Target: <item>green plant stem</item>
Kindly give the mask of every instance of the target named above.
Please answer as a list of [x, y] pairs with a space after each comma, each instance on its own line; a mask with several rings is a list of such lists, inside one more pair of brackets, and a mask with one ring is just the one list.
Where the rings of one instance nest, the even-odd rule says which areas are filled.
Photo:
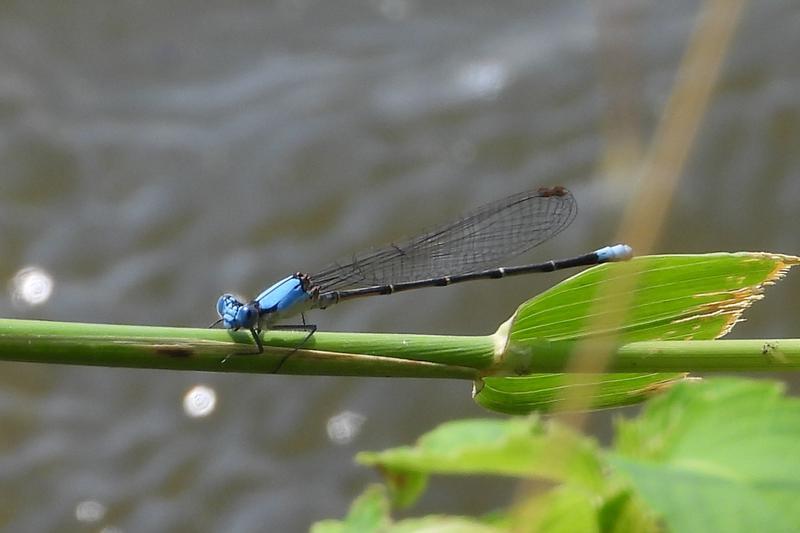
[[317, 332], [296, 350], [306, 336], [306, 332], [270, 331], [263, 333], [265, 353], [258, 355], [249, 332], [234, 332], [218, 329], [179, 328], [0, 319], [0, 360], [102, 366], [228, 372], [273, 373], [279, 365], [281, 374], [414, 377], [474, 379], [479, 369], [491, 365], [494, 349], [492, 338], [484, 336], [451, 336], [341, 333]]
[[[456, 336], [317, 332], [295, 351], [305, 337], [305, 332], [269, 331], [264, 333], [265, 353], [258, 356], [249, 333], [207, 329], [71, 323], [0, 319], [0, 360], [121, 367], [229, 372], [272, 373], [279, 367], [283, 374], [415, 377], [475, 379], [481, 375], [501, 373], [501, 367], [508, 373], [560, 373], [568, 368], [575, 343], [529, 342], [511, 345], [502, 365], [494, 365], [497, 336]], [[800, 368], [800, 339], [770, 340], [656, 341], [636, 342], [616, 347], [609, 367], [598, 371], [611, 372], [768, 371]]]
[[[598, 371], [604, 372], [690, 372], [713, 371], [768, 371], [800, 369], [800, 339], [754, 339], [750, 340], [643, 341], [624, 344], [611, 349], [612, 356], [608, 366]], [[510, 350], [505, 369], [518, 369], [521, 365], [526, 373], [550, 373], [563, 372], [569, 368], [571, 357], [576, 347], [575, 343], [525, 343]], [[602, 340], [596, 340], [598, 348], [609, 350], [601, 345]]]
[[783, 369], [791, 370], [800, 368], [800, 339], [783, 339], [763, 340], [747, 340], [676, 341], [666, 342], [650, 341], [632, 343], [622, 347], [617, 351], [613, 367], [619, 365], [633, 372], [642, 367], [647, 367], [649, 371], [674, 371], [685, 368], [687, 361], [691, 362], [691, 371], [769, 371]]

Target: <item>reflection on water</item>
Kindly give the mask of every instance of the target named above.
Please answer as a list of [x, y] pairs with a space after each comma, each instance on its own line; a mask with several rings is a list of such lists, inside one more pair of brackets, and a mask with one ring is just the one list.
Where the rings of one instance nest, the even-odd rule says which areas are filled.
[[[10, 295], [0, 302], [0, 316], [102, 322], [205, 326], [215, 318], [214, 302], [225, 291], [252, 294], [289, 273], [315, 270], [343, 255], [408, 235], [503, 196], [544, 185], [566, 185], [574, 191], [581, 211], [573, 226], [525, 260], [569, 257], [613, 242], [618, 216], [636, 182], [624, 171], [605, 173], [608, 154], [639, 133], [635, 146], [646, 146], [694, 24], [697, 2], [615, 3], [618, 20], [593, 4], [551, 1], [505, 4], [395, 0], [324, 2], [226, 3], [212, 8], [175, 0], [148, 5], [90, 1], [83, 4], [21, 2], [3, 6], [0, 28], [0, 277], [10, 284]], [[470, 402], [470, 383], [423, 380], [373, 380], [181, 373], [5, 363], [0, 374], [0, 530], [57, 531], [93, 515], [90, 527], [138, 531], [299, 531], [316, 519], [343, 516], [350, 501], [376, 474], [352, 463], [355, 451], [402, 445], [446, 419], [486, 414]], [[797, 67], [796, 1], [782, 0], [749, 5], [658, 249], [666, 253], [748, 249], [798, 253], [800, 170], [800, 79]], [[323, 330], [480, 334], [493, 331], [523, 300], [557, 282], [559, 275], [541, 275], [375, 298], [308, 315]], [[741, 336], [796, 336], [798, 276], [790, 276], [753, 308], [734, 334]], [[481, 513], [511, 500], [512, 485], [507, 492], [480, 487], [425, 496], [418, 512]], [[598, 433], [608, 428], [607, 418], [595, 418]], [[628, 36], [606, 49], [609, 37]]]
[[216, 405], [216, 392], [213, 388], [203, 385], [196, 385], [189, 390], [184, 396], [183, 403], [183, 408], [186, 415], [192, 418], [199, 418], [207, 416], [214, 412]]
[[11, 294], [12, 302], [19, 306], [35, 306], [45, 303], [50, 297], [53, 290], [54, 282], [50, 274], [43, 269], [35, 266], [29, 266], [23, 268], [13, 276], [11, 284], [12, 289]]
[[507, 84], [509, 74], [505, 66], [500, 61], [485, 61], [485, 62], [466, 64], [462, 69], [459, 76], [459, 81], [462, 88], [466, 94], [472, 97], [478, 97], [486, 99], [492, 99], [498, 96]]
[[362, 426], [366, 420], [366, 417], [360, 414], [346, 410], [331, 417], [326, 424], [328, 437], [332, 443], [340, 445], [350, 444], [356, 437], [360, 431]]
[[79, 522], [90, 523], [100, 522], [104, 517], [106, 513], [106, 507], [101, 503], [95, 500], [87, 500], [79, 502], [75, 509], [75, 517]]

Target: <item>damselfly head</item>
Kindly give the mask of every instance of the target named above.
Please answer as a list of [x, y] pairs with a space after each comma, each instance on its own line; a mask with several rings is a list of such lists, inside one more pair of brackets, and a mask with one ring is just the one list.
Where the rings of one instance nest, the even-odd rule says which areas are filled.
[[241, 306], [237, 311], [235, 319], [236, 327], [250, 329], [256, 326], [259, 318], [259, 311], [256, 303], [250, 303]]
[[246, 328], [249, 329], [255, 327], [258, 321], [259, 315], [258, 307], [256, 303], [243, 304], [237, 297], [231, 294], [224, 294], [219, 299], [217, 303], [217, 311], [222, 321], [225, 328], [232, 329]]
[[226, 315], [234, 308], [243, 305], [239, 301], [234, 295], [226, 293], [221, 296], [218, 300], [216, 308], [219, 316], [224, 319]]

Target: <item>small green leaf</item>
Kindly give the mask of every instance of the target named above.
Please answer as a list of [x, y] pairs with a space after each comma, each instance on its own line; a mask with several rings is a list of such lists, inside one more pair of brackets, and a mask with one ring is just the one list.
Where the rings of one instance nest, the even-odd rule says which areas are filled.
[[395, 524], [391, 527], [385, 530], [385, 533], [418, 533], [422, 532], [433, 533], [504, 533], [509, 530], [495, 527], [477, 520], [465, 517], [449, 516], [440, 516], [434, 515], [422, 518], [410, 519], [404, 520]]
[[629, 489], [613, 490], [610, 484], [601, 491], [591, 491], [573, 484], [565, 483], [545, 492], [533, 491], [531, 496], [513, 508], [507, 528], [511, 531], [581, 532], [626, 533], [633, 532], [642, 533], [659, 532], [661, 528], [653, 512], [645, 505]]
[[[475, 396], [475, 401], [485, 408], [503, 413], [520, 415], [534, 412], [547, 412], [555, 410], [563, 403], [566, 388], [580, 391], [581, 387], [586, 389], [591, 399], [588, 408], [599, 409], [640, 403], [685, 378], [685, 374], [652, 373], [646, 374], [618, 374], [573, 375], [559, 374], [535, 374], [526, 376], [496, 377], [483, 378], [482, 388]], [[580, 379], [581, 385], [575, 384]]]
[[331, 520], [326, 520], [315, 523], [311, 529], [313, 533], [338, 533], [383, 532], [392, 523], [389, 514], [389, 504], [384, 486], [375, 484], [369, 487], [352, 503], [347, 516], [343, 521]]
[[639, 533], [654, 532], [661, 532], [663, 528], [654, 512], [631, 490], [622, 490], [605, 501], [599, 511], [599, 518], [600, 530], [606, 533], [624, 533], [635, 532]]
[[600, 498], [590, 492], [568, 485], [562, 485], [528, 500], [516, 508], [513, 517], [511, 531], [523, 531], [557, 533], [565, 533], [582, 532], [591, 533], [600, 531], [598, 517], [597, 508]]
[[660, 514], [673, 531], [798, 531], [800, 527], [800, 506], [796, 505], [800, 487], [800, 401], [783, 397], [777, 384], [725, 379], [678, 387], [649, 404], [640, 419], [619, 423], [616, 453], [610, 456], [611, 463], [628, 476], [645, 501]]
[[322, 520], [311, 525], [310, 531], [313, 533], [342, 533], [346, 531], [343, 522], [338, 520], [330, 519]]
[[358, 462], [380, 468], [391, 480], [394, 475], [404, 476], [412, 472], [424, 474], [489, 474], [531, 478], [543, 478], [555, 481], [568, 481], [584, 487], [595, 488], [602, 484], [602, 473], [594, 442], [579, 435], [564, 427], [534, 419], [510, 419], [504, 420], [476, 419], [445, 423], [420, 438], [416, 446], [395, 448], [381, 452], [362, 452], [357, 457]]
[[417, 501], [427, 487], [429, 478], [428, 474], [418, 471], [398, 469], [383, 469], [384, 477], [389, 489], [389, 496], [394, 507], [401, 508], [409, 507]]

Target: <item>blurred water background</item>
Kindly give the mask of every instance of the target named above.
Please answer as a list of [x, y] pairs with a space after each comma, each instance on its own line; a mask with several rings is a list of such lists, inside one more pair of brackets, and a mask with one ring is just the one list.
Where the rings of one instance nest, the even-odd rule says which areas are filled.
[[[338, 256], [415, 232], [484, 202], [539, 185], [565, 184], [577, 196], [581, 214], [570, 229], [526, 259], [573, 255], [612, 242], [636, 178], [636, 166], [659, 119], [701, 2], [422, 2], [414, 0], [231, 2], [204, 4], [174, 0], [152, 3], [86, 1], [76, 2], [4, 2], [0, 7], [0, 275], [5, 284], [0, 313], [4, 317], [204, 327], [215, 318], [214, 302], [225, 290], [251, 295], [290, 272], [315, 270]], [[342, 516], [353, 497], [378, 475], [351, 462], [356, 451], [405, 444], [443, 420], [488, 414], [472, 404], [467, 382], [202, 374], [3, 363], [0, 372], [0, 529], [7, 531], [302, 531], [317, 519]], [[656, 247], [658, 253], [758, 249], [800, 254], [800, 61], [800, 11], [792, 0], [751, 3], [743, 14], [713, 98]], [[544, 275], [369, 299], [309, 315], [324, 330], [478, 334], [491, 332], [524, 300], [560, 280], [564, 275]], [[438, 480], [414, 512], [477, 513], [507, 502], [515, 489], [508, 480]], [[733, 337], [797, 337], [800, 281], [796, 272], [747, 313]], [[614, 412], [593, 415], [589, 429], [605, 440]], [[31, 282], [39, 301], [20, 299], [18, 288]]]

